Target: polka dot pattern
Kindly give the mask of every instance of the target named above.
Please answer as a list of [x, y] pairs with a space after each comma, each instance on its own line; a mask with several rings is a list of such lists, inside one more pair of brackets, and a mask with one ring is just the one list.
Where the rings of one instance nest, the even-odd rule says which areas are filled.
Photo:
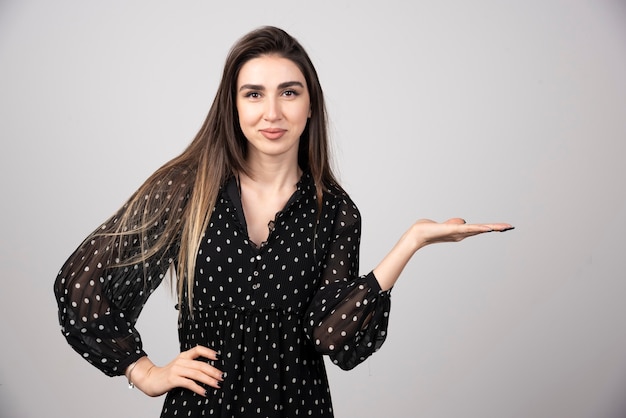
[[[181, 351], [199, 344], [218, 350], [222, 356], [214, 365], [226, 373], [221, 389], [208, 388], [207, 398], [183, 389], [172, 390], [166, 397], [161, 417], [193, 417], [208, 416], [231, 417], [251, 416], [260, 417], [334, 416], [322, 354], [328, 354], [334, 363], [345, 369], [353, 368], [378, 349], [385, 340], [390, 306], [390, 292], [382, 292], [373, 273], [358, 277], [359, 260], [360, 218], [358, 210], [345, 193], [336, 189], [324, 193], [321, 214], [319, 210], [314, 185], [310, 175], [304, 174], [288, 204], [276, 216], [266, 242], [259, 248], [250, 242], [235, 181], [231, 179], [222, 189], [199, 249], [196, 267], [193, 316], [185, 305], [180, 307], [179, 330]], [[133, 326], [146, 299], [162, 278], [178, 249], [172, 247], [158, 257], [159, 261], [143, 266], [105, 269], [108, 279], [93, 273], [98, 267], [94, 265], [75, 267], [77, 263], [68, 262], [57, 279], [61, 324], [70, 344], [89, 361], [109, 375], [122, 374], [125, 367], [143, 353], [140, 336]], [[84, 251], [97, 249], [97, 243], [82, 246], [69, 260], [80, 258]], [[97, 293], [101, 310], [86, 310], [85, 305], [93, 306]], [[145, 269], [150, 279], [145, 282], [136, 269]], [[85, 293], [83, 289], [90, 286], [98, 290]], [[127, 303], [114, 303], [121, 298]]]

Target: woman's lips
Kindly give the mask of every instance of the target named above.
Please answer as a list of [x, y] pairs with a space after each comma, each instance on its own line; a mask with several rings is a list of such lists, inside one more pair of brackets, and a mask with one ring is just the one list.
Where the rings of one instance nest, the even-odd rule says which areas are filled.
[[265, 138], [273, 140], [278, 139], [284, 135], [287, 131], [288, 130], [276, 128], [266, 128], [268, 129], [264, 129], [260, 130], [261, 133]]

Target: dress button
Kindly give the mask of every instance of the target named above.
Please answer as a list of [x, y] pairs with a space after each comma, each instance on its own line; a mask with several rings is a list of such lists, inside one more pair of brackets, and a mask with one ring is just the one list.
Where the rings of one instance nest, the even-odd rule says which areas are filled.
[[262, 257], [260, 256], [262, 255], [258, 255], [257, 254], [256, 259], [260, 261]]
[[254, 271], [253, 274], [256, 278], [257, 277], [259, 276], [259, 272], [258, 271]]
[[258, 283], [256, 283], [251, 287], [255, 290], [257, 290], [260, 286], [260, 284]]

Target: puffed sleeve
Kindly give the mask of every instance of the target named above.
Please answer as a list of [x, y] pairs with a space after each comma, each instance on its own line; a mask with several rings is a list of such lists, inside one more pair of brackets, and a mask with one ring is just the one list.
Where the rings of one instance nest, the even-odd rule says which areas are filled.
[[382, 291], [376, 278], [372, 272], [363, 276], [358, 276], [361, 221], [360, 215], [355, 205], [346, 197], [341, 203], [333, 221], [333, 233], [323, 268], [322, 285], [314, 297], [306, 314], [306, 329], [318, 352], [329, 355], [333, 363], [345, 370], [353, 369], [381, 347], [386, 338], [390, 308], [390, 291]]
[[146, 195], [145, 200], [153, 210], [161, 213], [143, 235], [136, 233], [120, 236], [115, 239], [100, 232], [110, 231], [129, 207], [125, 205], [121, 210], [87, 238], [63, 265], [55, 281], [54, 290], [58, 305], [58, 311], [61, 330], [71, 347], [92, 364], [109, 376], [121, 375], [130, 364], [145, 355], [140, 336], [135, 327], [139, 315], [149, 296], [162, 281], [178, 252], [178, 241], [172, 239], [172, 243], [144, 260], [131, 264], [127, 262], [148, 249], [164, 233], [167, 222], [179, 222], [183, 202], [174, 202], [166, 187], [169, 181], [160, 189]]

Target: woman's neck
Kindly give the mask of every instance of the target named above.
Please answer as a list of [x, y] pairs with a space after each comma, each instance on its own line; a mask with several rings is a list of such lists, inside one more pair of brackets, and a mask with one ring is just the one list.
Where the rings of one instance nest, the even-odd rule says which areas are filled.
[[297, 183], [302, 175], [302, 171], [297, 163], [291, 164], [252, 162], [248, 166], [247, 173], [240, 173], [240, 179], [249, 180], [258, 187], [268, 190], [280, 190], [286, 188], [293, 188]]
[[295, 191], [302, 172], [297, 165], [291, 166], [279, 165], [262, 167], [257, 165], [250, 165], [246, 173], [238, 173], [237, 176], [242, 207], [246, 222], [247, 231], [249, 239], [259, 248], [263, 242], [267, 241], [270, 234], [269, 224], [275, 220], [278, 212], [284, 209], [290, 197]]

